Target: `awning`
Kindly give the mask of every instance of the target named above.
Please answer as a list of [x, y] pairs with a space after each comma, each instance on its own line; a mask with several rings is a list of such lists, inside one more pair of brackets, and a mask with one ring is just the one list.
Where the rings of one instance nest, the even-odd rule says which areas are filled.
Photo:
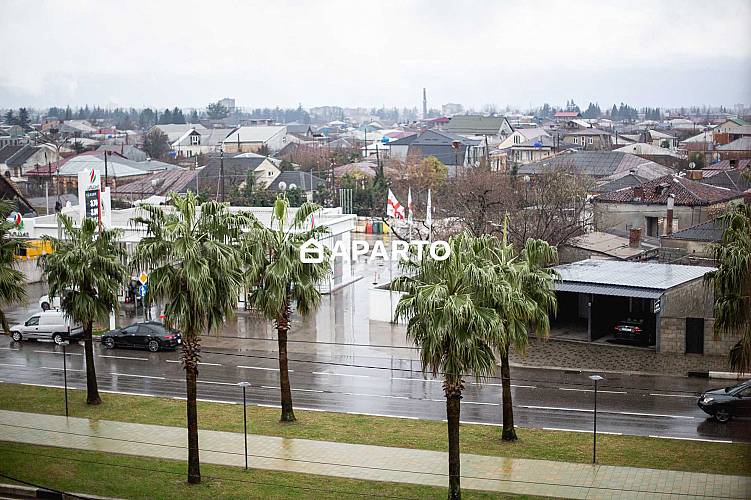
[[653, 299], [658, 299], [663, 295], [663, 290], [654, 289], [608, 285], [572, 282], [555, 282], [555, 290], [563, 292], [573, 292], [589, 294], [629, 297]]

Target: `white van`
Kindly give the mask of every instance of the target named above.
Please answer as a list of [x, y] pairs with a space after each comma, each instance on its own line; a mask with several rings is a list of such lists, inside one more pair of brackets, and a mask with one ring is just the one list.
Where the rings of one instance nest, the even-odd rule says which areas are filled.
[[49, 310], [37, 313], [30, 317], [23, 323], [14, 325], [10, 328], [12, 339], [17, 342], [27, 339], [43, 339], [52, 340], [59, 344], [64, 340], [81, 338], [83, 334], [82, 324], [76, 323], [61, 310]]

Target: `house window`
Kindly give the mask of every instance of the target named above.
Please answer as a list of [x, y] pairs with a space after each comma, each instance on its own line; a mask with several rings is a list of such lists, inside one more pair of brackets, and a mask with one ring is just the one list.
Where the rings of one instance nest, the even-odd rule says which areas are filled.
[[521, 137], [519, 135], [515, 135], [517, 136], [514, 136], [514, 144], [519, 144], [521, 141]]
[[588, 142], [591, 146], [593, 143], [593, 137], [589, 137], [588, 140]]
[[200, 135], [196, 135], [191, 135], [191, 145], [200, 145]]
[[573, 142], [574, 144], [578, 144], [578, 137], [573, 137]]

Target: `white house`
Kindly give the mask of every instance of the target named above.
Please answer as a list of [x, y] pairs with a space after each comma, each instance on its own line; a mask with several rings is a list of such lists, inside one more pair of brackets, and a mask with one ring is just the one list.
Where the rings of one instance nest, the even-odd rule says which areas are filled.
[[172, 149], [178, 157], [191, 157], [202, 154], [218, 151], [228, 135], [236, 129], [229, 128], [198, 128], [192, 127], [171, 144]]
[[498, 145], [497, 149], [501, 150], [510, 148], [515, 145], [518, 145], [539, 137], [551, 137], [546, 130], [539, 128], [523, 128], [515, 130]]
[[262, 146], [266, 146], [272, 153], [281, 150], [289, 142], [286, 126], [242, 126], [237, 129], [227, 136], [223, 141], [223, 147], [225, 152], [235, 152], [240, 153], [253, 152], [257, 152]]

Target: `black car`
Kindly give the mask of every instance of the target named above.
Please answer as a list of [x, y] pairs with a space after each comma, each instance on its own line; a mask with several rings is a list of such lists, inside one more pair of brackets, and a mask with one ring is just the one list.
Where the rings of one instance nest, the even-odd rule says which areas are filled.
[[630, 317], [617, 322], [614, 328], [615, 332], [615, 339], [622, 342], [644, 345], [650, 345], [654, 344], [652, 330], [649, 326], [647, 321], [643, 318], [635, 317]]
[[712, 416], [719, 422], [724, 423], [734, 416], [751, 416], [751, 379], [729, 387], [717, 389], [709, 390], [701, 394], [698, 401], [698, 405], [703, 411]]
[[104, 347], [108, 349], [120, 347], [147, 349], [152, 352], [156, 352], [162, 349], [168, 349], [177, 348], [182, 342], [181, 335], [178, 331], [169, 329], [163, 324], [159, 322], [144, 322], [134, 324], [124, 328], [112, 330], [103, 334], [101, 340]]

